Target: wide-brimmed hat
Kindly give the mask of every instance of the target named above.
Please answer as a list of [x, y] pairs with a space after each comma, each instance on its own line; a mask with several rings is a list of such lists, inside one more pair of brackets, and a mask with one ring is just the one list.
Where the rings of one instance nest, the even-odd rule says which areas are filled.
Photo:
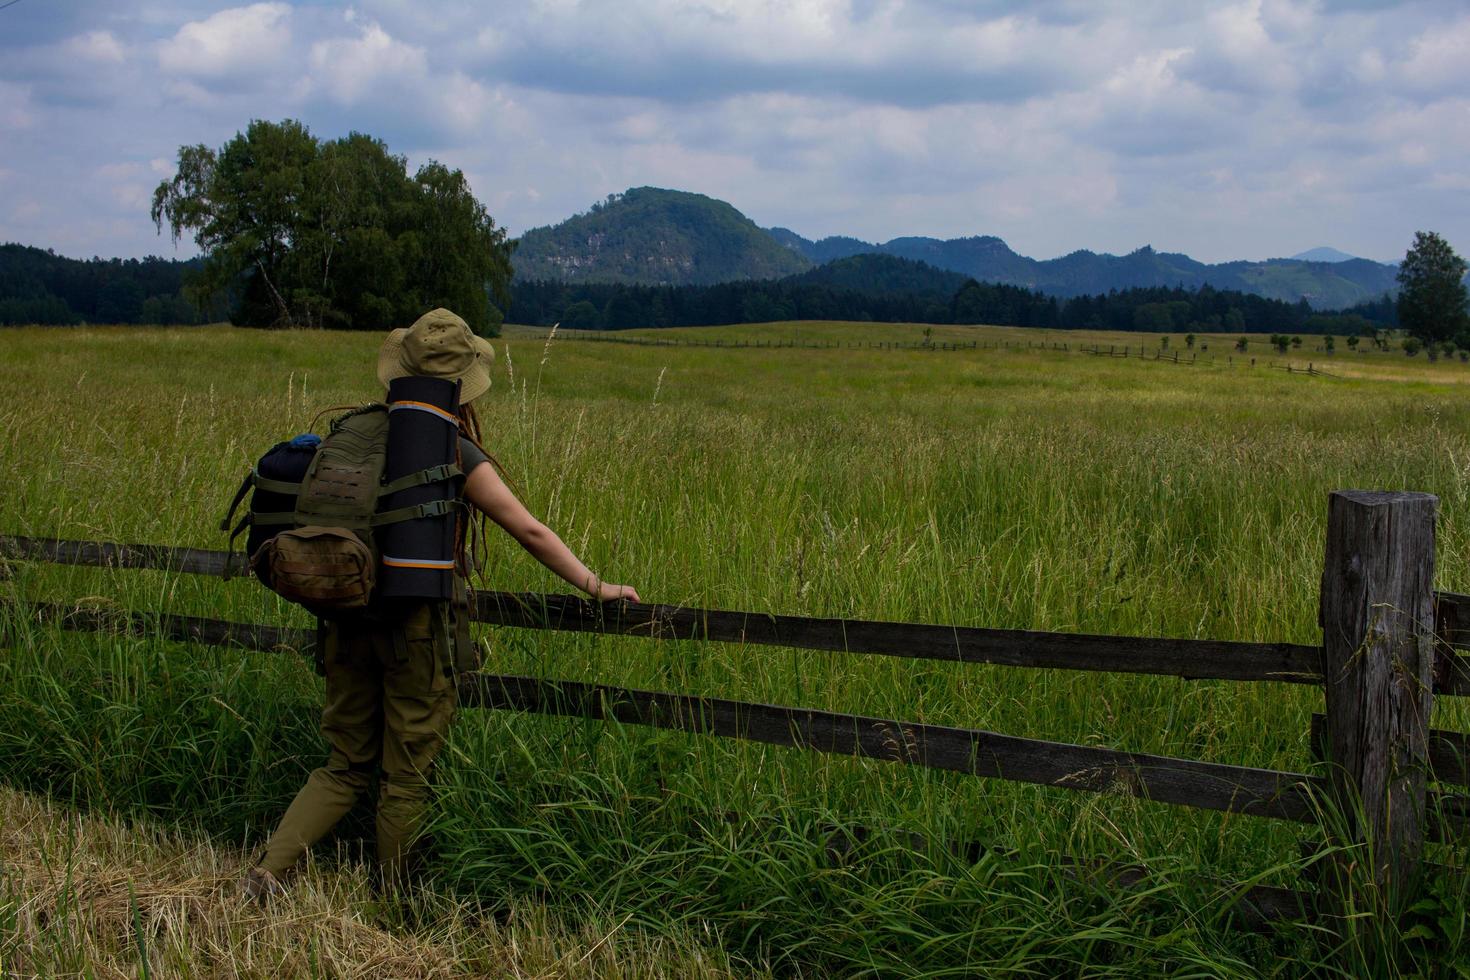
[[488, 341], [475, 335], [461, 317], [444, 308], [438, 308], [423, 315], [410, 327], [391, 330], [381, 349], [378, 364], [378, 378], [385, 385], [396, 378], [412, 375], [438, 377], [461, 382], [460, 403], [467, 404], [490, 388], [489, 364], [494, 361], [494, 349]]

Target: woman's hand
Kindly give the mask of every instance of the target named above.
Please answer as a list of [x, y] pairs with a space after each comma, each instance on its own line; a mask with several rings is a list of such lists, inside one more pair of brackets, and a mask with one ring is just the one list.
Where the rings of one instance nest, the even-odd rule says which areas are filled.
[[639, 596], [635, 589], [631, 586], [600, 582], [595, 597], [599, 601], [606, 602], [626, 599], [633, 602], [641, 602]]

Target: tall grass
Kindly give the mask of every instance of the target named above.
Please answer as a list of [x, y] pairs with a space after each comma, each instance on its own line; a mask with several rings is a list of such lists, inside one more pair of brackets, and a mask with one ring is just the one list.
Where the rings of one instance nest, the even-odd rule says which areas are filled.
[[[1346, 486], [1427, 490], [1441, 495], [1439, 585], [1466, 589], [1470, 407], [1438, 367], [1415, 380], [1334, 379], [1037, 353], [665, 349], [550, 342], [511, 339], [480, 413], [528, 504], [609, 579], [633, 583], [651, 602], [1035, 629], [1314, 642], [1326, 492]], [[466, 712], [457, 724], [441, 775], [432, 840], [438, 886], [493, 907], [528, 895], [651, 930], [709, 929], [727, 949], [781, 971], [899, 974], [1174, 972], [1241, 975], [1364, 966], [1300, 927], [1258, 936], [1230, 927], [1229, 897], [1205, 877], [1295, 884], [1304, 829], [1260, 820], [581, 721]], [[319, 407], [372, 398], [375, 337], [210, 330], [11, 331], [0, 383], [0, 529], [4, 531], [219, 547], [218, 512], [254, 454], [302, 428]], [[305, 663], [113, 637], [77, 638], [12, 623], [0, 695], [5, 780], [77, 799], [202, 823], [214, 833], [250, 840], [268, 825], [322, 749], [313, 729], [320, 688]], [[1308, 717], [1322, 702], [1314, 689], [994, 668], [721, 644], [677, 643], [508, 631], [491, 634], [488, 669], [825, 708], [1294, 771], [1309, 768]], [[277, 622], [304, 620], [258, 588], [163, 574], [14, 566], [5, 589], [17, 594]], [[1468, 907], [1457, 876], [1434, 878], [1397, 970], [1450, 970], [1458, 962], [1446, 923]], [[490, 556], [487, 587], [560, 591], [561, 586], [507, 541]], [[1060, 856], [1111, 857], [1157, 870], [1152, 892], [1068, 871]], [[1446, 698], [1435, 712], [1440, 727], [1466, 728], [1465, 708]]]

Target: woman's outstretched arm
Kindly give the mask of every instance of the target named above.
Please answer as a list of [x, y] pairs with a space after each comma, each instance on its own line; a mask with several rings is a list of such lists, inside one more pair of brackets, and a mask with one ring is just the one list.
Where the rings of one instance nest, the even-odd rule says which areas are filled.
[[575, 587], [602, 601], [622, 599], [640, 601], [637, 592], [630, 586], [604, 582], [587, 568], [556, 534], [534, 517], [514, 495], [489, 462], [482, 462], [467, 476], [464, 488], [464, 498], [505, 530], [530, 554], [550, 570]]

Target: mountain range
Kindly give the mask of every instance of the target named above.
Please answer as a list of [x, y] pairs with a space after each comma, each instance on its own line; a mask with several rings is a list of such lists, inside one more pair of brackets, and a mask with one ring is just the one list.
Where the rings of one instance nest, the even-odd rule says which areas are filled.
[[513, 259], [518, 278], [587, 283], [616, 282], [655, 285], [707, 284], [748, 279], [776, 279], [854, 255], [877, 254], [908, 259], [982, 281], [1020, 286], [1063, 298], [1135, 287], [1214, 286], [1292, 302], [1303, 300], [1318, 309], [1343, 308], [1396, 290], [1396, 267], [1321, 247], [1291, 258], [1207, 264], [1180, 253], [1158, 252], [1148, 245], [1122, 256], [1079, 250], [1055, 259], [1039, 260], [1018, 254], [997, 236], [976, 236], [945, 240], [927, 237], [902, 237], [878, 244], [840, 235], [813, 241], [783, 227], [763, 229], [727, 202], [684, 191], [639, 187], [614, 196], [556, 225], [532, 229], [522, 235]]

